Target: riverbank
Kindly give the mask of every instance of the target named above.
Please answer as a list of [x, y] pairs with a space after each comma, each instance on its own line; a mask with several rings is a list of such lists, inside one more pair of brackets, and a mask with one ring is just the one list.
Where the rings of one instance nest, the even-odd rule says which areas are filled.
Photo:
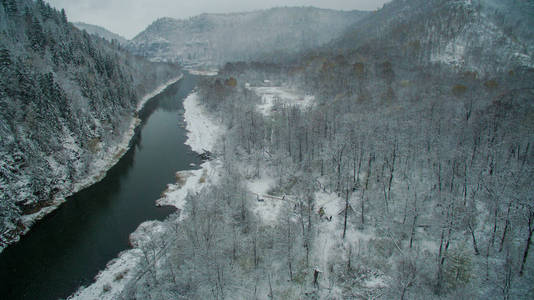
[[[135, 281], [144, 274], [144, 250], [152, 244], [158, 243], [163, 233], [175, 230], [168, 222], [152, 221], [146, 221], [139, 225], [137, 229], [130, 235], [130, 243], [133, 248], [121, 252], [118, 257], [109, 262], [105, 268], [95, 278], [95, 282], [86, 287], [82, 287], [68, 299], [116, 299], [121, 293], [126, 285]], [[209, 185], [217, 183], [219, 177], [220, 161], [214, 160], [205, 162], [197, 170], [177, 171], [176, 176], [176, 183], [168, 185], [166, 190], [162, 194], [161, 198], [156, 201], [156, 205], [163, 206], [174, 206], [180, 214], [180, 219], [185, 218], [184, 208], [188, 194], [196, 194]], [[192, 93], [184, 101], [184, 120], [186, 124], [187, 136], [186, 144], [199, 154], [214, 151], [218, 139], [224, 131], [217, 121], [213, 120], [206, 114], [198, 100], [196, 93]]]
[[[91, 173], [86, 176], [85, 179], [73, 184], [72, 187], [67, 187], [55, 195], [54, 199], [34, 213], [22, 216], [21, 223], [17, 228], [18, 229], [15, 234], [0, 245], [0, 253], [8, 246], [19, 241], [21, 236], [29, 232], [32, 226], [38, 221], [55, 210], [66, 201], [68, 197], [98, 182], [104, 178], [108, 170], [116, 164], [128, 150], [130, 146], [130, 142], [135, 133], [136, 129], [140, 123], [140, 119], [138, 118], [138, 114], [142, 109], [149, 99], [160, 93], [168, 87], [183, 78], [183, 74], [180, 75], [160, 85], [155, 89], [141, 98], [131, 118], [127, 128], [119, 139], [119, 142], [115, 145], [107, 148], [96, 155], [96, 159], [90, 162], [90, 167]], [[75, 152], [80, 146], [76, 144], [73, 136], [67, 135], [65, 146]]]

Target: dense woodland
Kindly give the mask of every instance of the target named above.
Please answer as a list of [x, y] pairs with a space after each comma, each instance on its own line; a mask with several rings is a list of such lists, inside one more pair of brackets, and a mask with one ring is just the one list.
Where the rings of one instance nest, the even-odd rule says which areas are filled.
[[[528, 2], [506, 1], [497, 5], [492, 1], [396, 1], [359, 23], [377, 28], [368, 38], [355, 39], [362, 31], [356, 28], [327, 49], [320, 49], [297, 58], [281, 59], [282, 63], [228, 63], [216, 78], [204, 80], [198, 89], [201, 100], [214, 119], [220, 120], [227, 130], [214, 156], [224, 164], [219, 183], [188, 198], [185, 220], [173, 215], [167, 222], [168, 232], [141, 246], [145, 256], [141, 275], [122, 292], [125, 299], [153, 298], [160, 299], [371, 299], [526, 299], [534, 297], [534, 262], [531, 245], [534, 223], [533, 175], [534, 169], [534, 67], [517, 56], [532, 54], [532, 27], [527, 26], [533, 7]], [[278, 103], [267, 117], [256, 109], [262, 100], [247, 87], [263, 85], [265, 79], [313, 93], [316, 97], [315, 105], [305, 109]], [[287, 199], [274, 224], [265, 224], [253, 211], [256, 199], [247, 192], [245, 181], [263, 176], [265, 172], [275, 175], [276, 185], [269, 194]], [[477, 28], [493, 28], [467, 44], [461, 60], [435, 59], [446, 52], [449, 42], [462, 40], [467, 32], [477, 32]], [[323, 194], [333, 195], [343, 208], [330, 222], [322, 216], [316, 203]], [[324, 261], [324, 240], [335, 239], [335, 245]], [[314, 267], [321, 266], [317, 285], [314, 281]], [[412, 27], [419, 21], [427, 26]], [[508, 10], [515, 18], [504, 16]]]
[[[198, 193], [188, 195], [184, 210], [168, 217], [161, 229], [133, 243], [142, 250], [141, 264], [127, 272], [130, 279], [119, 298], [132, 299], [533, 299], [534, 261], [531, 247], [534, 230], [534, 61], [534, 7], [529, 0], [394, 0], [376, 12], [355, 15], [354, 23], [345, 34], [325, 46], [309, 50], [319, 44], [300, 29], [289, 32], [289, 39], [306, 49], [303, 53], [238, 51], [226, 45], [233, 40], [225, 37], [219, 53], [203, 42], [184, 49], [151, 43], [153, 35], [140, 42], [152, 59], [181, 59], [198, 62], [256, 58], [265, 53], [264, 60], [227, 63], [216, 77], [202, 79], [197, 90], [199, 99], [211, 119], [218, 121], [225, 130], [211, 156], [219, 167], [200, 179], [211, 183]], [[140, 96], [178, 73], [177, 66], [149, 63], [122, 50], [120, 45], [82, 32], [69, 23], [64, 12], [57, 11], [41, 0], [0, 0], [0, 248], [26, 229], [24, 219], [69, 193], [107, 158], [129, 127]], [[289, 105], [278, 98], [267, 114], [257, 108], [265, 101], [252, 88], [266, 85], [284, 86], [316, 97], [310, 106]], [[152, 28], [178, 22], [196, 32], [211, 28], [214, 16], [205, 15], [186, 21], [159, 20]], [[267, 178], [273, 182], [267, 197], [251, 194], [250, 182]], [[258, 212], [258, 207], [277, 207], [270, 219]], [[307, 22], [291, 19], [297, 29]], [[119, 282], [127, 275], [118, 273], [113, 280]], [[285, 25], [286, 19], [277, 18], [272, 23]], [[269, 29], [247, 28], [254, 33]], [[248, 40], [230, 46], [250, 45]], [[224, 37], [236, 35], [229, 28]], [[104, 286], [103, 295], [111, 288]]]
[[86, 180], [88, 176], [101, 168], [93, 163], [108, 156], [130, 126], [137, 103], [143, 95], [179, 73], [178, 68], [164, 63], [154, 64], [126, 53], [117, 45], [80, 31], [68, 22], [64, 11], [58, 12], [43, 1], [18, 0], [1, 0], [0, 5], [0, 248], [4, 247], [29, 225], [21, 221], [22, 216], [35, 213], [43, 208], [54, 204], [56, 200], [70, 194], [76, 184]]

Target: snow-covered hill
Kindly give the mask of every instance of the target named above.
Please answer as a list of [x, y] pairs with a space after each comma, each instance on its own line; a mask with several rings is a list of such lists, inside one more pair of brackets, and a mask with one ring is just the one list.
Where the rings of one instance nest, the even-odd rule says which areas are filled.
[[72, 24], [75, 25], [78, 29], [87, 31], [89, 34], [93, 34], [105, 39], [111, 42], [111, 41], [115, 40], [121, 45], [126, 45], [129, 41], [125, 38], [102, 27], [95, 25], [85, 23], [81, 22], [76, 22]]
[[132, 40], [127, 48], [132, 52], [144, 56], [154, 61], [170, 61], [188, 64], [212, 64], [222, 63], [227, 61], [256, 59], [266, 55], [275, 56], [280, 53], [296, 53], [322, 45], [341, 34], [350, 26], [368, 13], [359, 11], [346, 12], [320, 9], [308, 7], [300, 8], [276, 8], [244, 13], [222, 14], [204, 14], [185, 20], [180, 20], [169, 18], [163, 18], [156, 21]]
[[336, 42], [333, 46], [352, 50], [357, 49], [380, 55], [384, 54], [400, 58], [409, 58], [410, 62], [425, 65], [439, 64], [451, 67], [456, 70], [488, 75], [496, 72], [507, 71], [519, 66], [527, 68], [534, 68], [534, 5], [528, 1], [505, 0], [501, 1], [487, 0], [451, 0], [447, 1], [437, 0], [398, 0], [387, 4], [380, 10], [371, 16], [364, 18], [349, 32]]

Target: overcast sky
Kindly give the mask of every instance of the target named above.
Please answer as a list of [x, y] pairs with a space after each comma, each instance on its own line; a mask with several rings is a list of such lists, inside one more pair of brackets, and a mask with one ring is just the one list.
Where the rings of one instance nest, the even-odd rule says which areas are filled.
[[358, 9], [363, 10], [374, 10], [381, 7], [387, 0], [46, 0], [53, 6], [59, 9], [64, 8], [70, 21], [75, 22], [79, 21], [104, 27], [127, 38], [132, 38], [159, 17], [185, 18], [203, 13], [222, 13], [246, 11], [283, 6], [313, 6], [317, 7], [344, 10]]

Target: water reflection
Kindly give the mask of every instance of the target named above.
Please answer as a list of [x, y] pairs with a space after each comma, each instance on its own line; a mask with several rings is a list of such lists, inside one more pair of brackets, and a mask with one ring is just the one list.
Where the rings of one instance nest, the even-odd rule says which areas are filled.
[[2, 299], [55, 299], [67, 296], [75, 291], [79, 285], [88, 285], [97, 273], [102, 268], [121, 251], [128, 248], [128, 236], [141, 222], [151, 219], [163, 219], [174, 211], [170, 208], [156, 208], [154, 202], [165, 188], [166, 184], [175, 181], [174, 175], [177, 170], [188, 169], [190, 163], [199, 163], [199, 159], [184, 143], [186, 138], [184, 129], [178, 126], [178, 116], [183, 109], [182, 100], [194, 89], [195, 77], [185, 76], [183, 80], [175, 84], [148, 102], [145, 108], [140, 114], [142, 125], [133, 140], [132, 147], [108, 173], [102, 181], [70, 197], [66, 203], [33, 227], [31, 231], [19, 242], [7, 248], [0, 255], [0, 293]]

